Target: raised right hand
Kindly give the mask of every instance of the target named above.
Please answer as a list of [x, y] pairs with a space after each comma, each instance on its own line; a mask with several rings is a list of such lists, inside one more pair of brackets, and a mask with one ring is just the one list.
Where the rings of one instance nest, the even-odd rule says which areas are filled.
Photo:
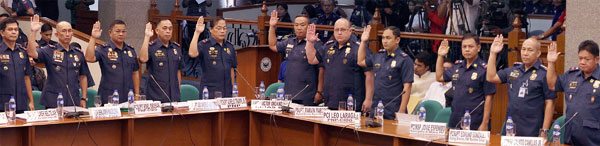
[[363, 32], [361, 36], [361, 41], [364, 42], [368, 41], [369, 39], [371, 28], [370, 24], [369, 26], [368, 24], [365, 28], [364, 26]]
[[449, 44], [448, 41], [449, 40], [445, 39], [441, 42], [439, 49], [438, 50], [438, 56], [446, 56], [448, 54], [450, 46], [449, 48]]
[[269, 26], [274, 27], [275, 27], [278, 22], [278, 12], [275, 10], [274, 9], [271, 13], [271, 17], [269, 22]]
[[145, 36], [147, 37], [151, 37], [155, 34], [154, 33], [152, 29], [152, 25], [149, 21], [146, 25], [145, 30]]
[[308, 27], [306, 37], [307, 41], [312, 42], [318, 41], [318, 33], [316, 33], [316, 25], [314, 24], [310, 24]]
[[102, 30], [101, 29], [101, 25], [99, 21], [98, 21], [94, 23], [93, 26], [91, 34], [91, 36], [95, 38], [99, 38], [101, 35]]
[[41, 29], [41, 25], [42, 27], [43, 23], [41, 23], [39, 19], [39, 15], [35, 14], [37, 15], [32, 16], [30, 19], [30, 21], [31, 31], [36, 32], [37, 32]]
[[558, 52], [557, 51], [557, 47], [556, 42], [552, 42], [549, 47], [548, 50], [547, 57], [547, 61], [550, 63], [555, 63], [558, 58], [558, 56], [562, 53]]
[[497, 35], [494, 40], [491, 46], [490, 51], [492, 53], [496, 54], [502, 51], [504, 45], [503, 44], [503, 36], [501, 35]]

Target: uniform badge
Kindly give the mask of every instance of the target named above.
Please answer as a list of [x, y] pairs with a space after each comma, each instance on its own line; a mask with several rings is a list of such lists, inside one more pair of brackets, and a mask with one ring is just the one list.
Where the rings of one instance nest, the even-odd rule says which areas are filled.
[[10, 56], [8, 55], [0, 55], [0, 58], [1, 62], [6, 63], [10, 62]]
[[108, 48], [108, 51], [111, 52], [113, 51], [112, 48]]
[[176, 49], [173, 49], [173, 54], [175, 55], [179, 54], [178, 53]]
[[600, 86], [600, 81], [596, 80], [593, 85], [594, 88], [599, 88]]
[[230, 55], [231, 54], [231, 50], [229, 48], [225, 48], [226, 53]]
[[24, 55], [23, 52], [19, 52], [19, 55], [21, 59], [24, 59]]
[[162, 50], [158, 50], [155, 52], [155, 56], [158, 57], [164, 57], [165, 55], [163, 51]]
[[471, 77], [472, 81], [473, 80], [477, 79], [478, 74], [475, 72], [474, 72]]
[[459, 75], [460, 74], [456, 73], [452, 75], [452, 80], [458, 80]]
[[69, 58], [73, 58], [73, 54], [69, 54]]
[[328, 55], [330, 56], [334, 54], [335, 53], [335, 49], [334, 51], [333, 47], [329, 48], [329, 50], [327, 52]]
[[77, 62], [79, 62], [80, 61], [78, 56], [76, 54], [74, 57], [74, 61]]
[[109, 59], [109, 60], [116, 61], [118, 59], [118, 55], [117, 52], [111, 51], [110, 50], [107, 54], [107, 55]]
[[518, 70], [513, 70], [510, 74], [510, 78], [514, 80], [515, 79], [516, 79], [519, 75], [520, 74]]
[[111, 67], [114, 69], [116, 69], [117, 66], [113, 64]]
[[381, 64], [374, 64], [374, 68], [378, 69], [379, 67], [380, 69]]
[[536, 73], [533, 73], [532, 75], [531, 73], [530, 80], [535, 80], [537, 78], [537, 74]]
[[468, 88], [468, 92], [471, 93], [473, 93], [474, 89], [472, 88]]
[[394, 60], [392, 61], [390, 66], [392, 67], [390, 68], [395, 68], [396, 64], [396, 61]]
[[64, 54], [64, 52], [61, 52], [57, 50], [55, 52], [54, 50], [53, 58], [55, 62], [57, 62], [62, 63]]
[[577, 85], [577, 81], [573, 81], [569, 83], [569, 88], [572, 89], [576, 89]]
[[5, 71], [9, 69], [7, 68], [9, 67], [5, 66], [3, 68]]
[[295, 46], [291, 44], [287, 44], [286, 48], [290, 48], [290, 49], [294, 47]]
[[218, 50], [213, 47], [210, 47], [209, 50], [209, 54], [212, 58], [216, 58], [218, 54]]
[[132, 51], [129, 51], [127, 52], [129, 57], [133, 57], [133, 55]]
[[345, 55], [348, 55], [350, 53], [351, 49], [352, 48], [346, 48], [345, 53]]

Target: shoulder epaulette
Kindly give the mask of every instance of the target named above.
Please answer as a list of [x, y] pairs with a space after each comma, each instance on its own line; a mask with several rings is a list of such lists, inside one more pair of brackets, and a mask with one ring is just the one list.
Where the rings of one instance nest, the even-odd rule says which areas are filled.
[[176, 42], [171, 42], [174, 44], [178, 47], [182, 46], [180, 44]]
[[205, 39], [201, 41], [204, 45], [205, 44], [209, 42], [209, 40], [207, 39]]
[[401, 52], [401, 56], [406, 57], [409, 55], [403, 52]]
[[541, 68], [545, 70], [547, 70], [547, 67], [544, 65], [540, 65]]
[[385, 49], [380, 49], [379, 48], [378, 53], [385, 53]]
[[331, 44], [335, 42], [334, 40], [330, 40], [325, 43], [327, 45]]
[[571, 71], [579, 71], [579, 67], [572, 67], [568, 70]]
[[514, 62], [513, 66], [514, 65], [522, 65], [524, 63], [520, 62]]
[[455, 64], [458, 64], [463, 63], [463, 60], [457, 60], [456, 59]]
[[150, 46], [155, 44], [157, 42], [153, 41], [150, 41], [149, 44]]

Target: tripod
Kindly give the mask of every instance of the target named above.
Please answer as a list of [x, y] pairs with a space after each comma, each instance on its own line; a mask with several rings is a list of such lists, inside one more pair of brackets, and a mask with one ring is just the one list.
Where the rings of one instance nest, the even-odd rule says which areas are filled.
[[[448, 25], [449, 29], [449, 34], [454, 35], [458, 35], [467, 33], [471, 33], [470, 27], [465, 13], [464, 4], [462, 0], [452, 0], [451, 5], [451, 11], [448, 19], [446, 19], [450, 21], [450, 24]], [[458, 27], [453, 27], [456, 25], [453, 23], [457, 23], [456, 26]]]
[[[410, 32], [417, 32], [428, 33], [429, 31], [429, 24], [426, 16], [424, 16], [426, 12], [425, 12], [424, 8], [420, 7], [416, 9], [415, 13], [411, 15], [409, 21], [407, 31]], [[422, 29], [420, 30], [416, 30], [411, 26], [414, 26], [415, 23], [417, 23], [418, 28]], [[418, 20], [418, 22], [414, 22], [416, 17]]]

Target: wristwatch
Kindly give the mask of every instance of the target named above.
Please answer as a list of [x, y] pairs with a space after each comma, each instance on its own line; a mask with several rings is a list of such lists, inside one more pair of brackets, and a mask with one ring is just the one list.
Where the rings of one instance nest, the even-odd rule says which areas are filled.
[[545, 135], [548, 131], [548, 129], [540, 129], [540, 134], [544, 133]]
[[81, 100], [86, 101], [87, 101], [87, 98], [81, 98]]

